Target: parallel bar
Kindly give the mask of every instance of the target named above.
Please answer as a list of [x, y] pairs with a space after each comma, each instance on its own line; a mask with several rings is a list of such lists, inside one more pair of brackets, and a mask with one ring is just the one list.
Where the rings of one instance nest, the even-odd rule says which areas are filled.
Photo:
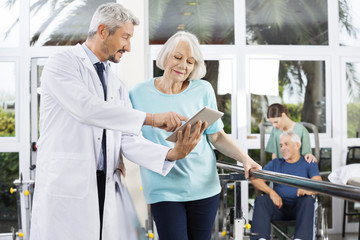
[[[261, 179], [279, 183], [320, 193], [325, 195], [343, 198], [348, 200], [355, 201], [360, 201], [360, 188], [358, 187], [346, 185], [336, 184], [330, 182], [324, 181], [319, 181], [311, 179], [296, 176], [269, 171], [263, 170], [251, 172], [251, 177], [255, 177]], [[217, 167], [224, 169], [242, 173], [244, 173], [244, 167], [236, 165], [223, 162], [217, 162]]]

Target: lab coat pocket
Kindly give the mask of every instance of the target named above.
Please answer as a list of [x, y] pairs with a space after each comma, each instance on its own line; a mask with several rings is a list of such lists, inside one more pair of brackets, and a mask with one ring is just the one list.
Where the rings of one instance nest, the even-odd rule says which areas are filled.
[[50, 196], [68, 198], [83, 198], [87, 195], [89, 191], [90, 169], [90, 157], [84, 154], [76, 153], [71, 153], [57, 152], [51, 154], [49, 161], [47, 174], [49, 175], [48, 188], [48, 193]]

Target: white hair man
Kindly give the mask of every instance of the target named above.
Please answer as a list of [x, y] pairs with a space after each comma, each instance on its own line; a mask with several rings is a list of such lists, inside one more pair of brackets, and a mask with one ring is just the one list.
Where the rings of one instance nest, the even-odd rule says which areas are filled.
[[[312, 195], [317, 194], [307, 190], [294, 188], [286, 185], [275, 183], [273, 188], [269, 187], [263, 179], [254, 179], [251, 181], [254, 186], [265, 194], [256, 198], [255, 202], [252, 226], [252, 232], [260, 234], [251, 238], [252, 240], [257, 239], [263, 240], [270, 239], [271, 220], [292, 220], [296, 219], [295, 235], [295, 239], [299, 239], [306, 240], [313, 239], [314, 219], [314, 199]], [[309, 163], [305, 161], [304, 157], [300, 155], [300, 151], [301, 141], [297, 134], [291, 131], [281, 133], [280, 140], [280, 150], [283, 158], [276, 158], [269, 162], [264, 168], [265, 170], [288, 174], [321, 181], [317, 163]]]

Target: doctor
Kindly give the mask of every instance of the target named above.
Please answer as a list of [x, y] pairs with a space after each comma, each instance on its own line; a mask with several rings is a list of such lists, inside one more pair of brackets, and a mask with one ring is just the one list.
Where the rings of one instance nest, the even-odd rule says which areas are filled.
[[[125, 52], [131, 50], [130, 41], [134, 31], [134, 26], [138, 24], [138, 19], [120, 4], [110, 3], [99, 6], [91, 21], [86, 42], [56, 54], [49, 58], [42, 75], [42, 91], [40, 113], [40, 138], [38, 144], [38, 153], [35, 190], [32, 215], [30, 240], [37, 240], [100, 240], [123, 239], [119, 220], [125, 209], [120, 209], [116, 199], [116, 187], [120, 178], [116, 170], [121, 163], [121, 153], [128, 159], [159, 174], [166, 175], [174, 165], [173, 161], [184, 158], [198, 143], [206, 127], [206, 123], [198, 123], [195, 133], [190, 136], [190, 128], [178, 136], [179, 140], [173, 149], [155, 144], [143, 138], [140, 131], [143, 124], [172, 131], [181, 125], [181, 120], [188, 120], [184, 116], [174, 113], [151, 114], [132, 109], [127, 90], [124, 85], [111, 70], [108, 61], [117, 63]], [[99, 62], [104, 65], [99, 67]]]

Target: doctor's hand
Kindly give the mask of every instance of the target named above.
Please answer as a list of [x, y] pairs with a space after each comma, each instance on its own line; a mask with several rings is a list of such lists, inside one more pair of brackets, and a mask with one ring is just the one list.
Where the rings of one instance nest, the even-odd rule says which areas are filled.
[[167, 159], [171, 161], [185, 158], [196, 146], [201, 139], [202, 135], [207, 127], [207, 122], [201, 123], [203, 122], [199, 121], [196, 123], [196, 127], [194, 131], [190, 134], [191, 130], [191, 125], [189, 124], [186, 128], [185, 132], [179, 131], [178, 133], [177, 140], [173, 149], [169, 150], [168, 154], [167, 155]]
[[166, 131], [171, 132], [175, 131], [176, 129], [182, 125], [182, 121], [186, 121], [189, 119], [188, 118], [175, 112], [167, 112], [165, 113], [161, 113], [153, 114], [147, 113], [145, 123], [145, 125], [151, 125], [151, 126], [166, 130]]

